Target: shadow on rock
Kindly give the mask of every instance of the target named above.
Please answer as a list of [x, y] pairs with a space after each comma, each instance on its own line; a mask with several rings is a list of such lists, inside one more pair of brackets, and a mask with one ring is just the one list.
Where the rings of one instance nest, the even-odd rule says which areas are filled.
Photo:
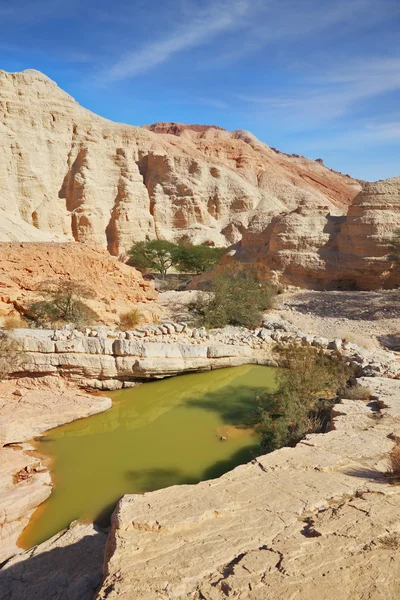
[[9, 560], [0, 571], [0, 596], [2, 600], [70, 600], [74, 599], [85, 600], [91, 600], [102, 579], [102, 567], [106, 537], [104, 533], [95, 530], [92, 525], [79, 524], [62, 533], [57, 535], [46, 542]]

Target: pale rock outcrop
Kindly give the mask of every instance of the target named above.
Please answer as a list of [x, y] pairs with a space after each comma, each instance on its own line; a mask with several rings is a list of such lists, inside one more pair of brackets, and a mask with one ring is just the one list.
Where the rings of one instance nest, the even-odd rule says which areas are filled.
[[[289, 284], [316, 289], [349, 289], [370, 290], [400, 286], [400, 270], [388, 259], [389, 249], [388, 245], [395, 230], [400, 228], [400, 177], [384, 181], [363, 184], [363, 190], [353, 200], [346, 215], [334, 214], [327, 203], [303, 202], [293, 210], [277, 216], [258, 215], [251, 221], [240, 242], [232, 252], [223, 260], [223, 264], [237, 261], [256, 265], [260, 271], [284, 284]], [[201, 286], [211, 276], [206, 274], [197, 278], [191, 284], [192, 288]]]
[[377, 282], [388, 287], [394, 287], [400, 285], [400, 269], [388, 260], [388, 242], [396, 229], [400, 229], [400, 176], [388, 180], [364, 184], [362, 192], [355, 198], [350, 206], [346, 219], [341, 228], [337, 241], [337, 245], [341, 272], [345, 273], [347, 278], [354, 281], [356, 286], [362, 285], [364, 289], [373, 289], [377, 287]]
[[[45, 239], [70, 239], [100, 245], [116, 255], [125, 251], [133, 242], [158, 237], [169, 239], [224, 245], [239, 241], [253, 216], [258, 214], [275, 215], [295, 209], [301, 201], [327, 203], [334, 212], [342, 212], [359, 189], [359, 183], [347, 176], [331, 171], [318, 162], [297, 156], [290, 156], [271, 149], [244, 130], [229, 132], [217, 127], [158, 124], [145, 128], [113, 123], [86, 110], [45, 75], [32, 70], [19, 73], [0, 72], [0, 240], [7, 241], [17, 236], [20, 241], [40, 240], [34, 234], [35, 227]], [[18, 225], [9, 232], [5, 219]]]
[[308, 436], [294, 448], [284, 448], [239, 467], [216, 480], [206, 481], [194, 486], [178, 486], [142, 495], [124, 496], [114, 513], [105, 555], [104, 580], [96, 599], [131, 599], [221, 600], [228, 597], [252, 600], [273, 600], [287, 598], [314, 600], [331, 600], [335, 598], [373, 598], [377, 600], [396, 596], [400, 574], [398, 512], [400, 508], [400, 487], [392, 485], [383, 475], [387, 468], [385, 457], [393, 446], [393, 432], [400, 424], [400, 382], [377, 378], [367, 383], [387, 405], [381, 419], [374, 418], [371, 408], [359, 401], [343, 400], [335, 411], [332, 431], [328, 434]]
[[101, 567], [107, 534], [97, 530], [92, 524], [73, 523], [66, 531], [59, 533], [43, 543], [9, 560], [0, 572], [0, 587], [3, 600], [44, 600], [48, 599], [57, 600], [92, 600], [102, 576]]
[[51, 493], [51, 477], [47, 469], [43, 468], [39, 459], [25, 452], [34, 448], [27, 441], [56, 426], [106, 410], [111, 407], [111, 399], [91, 396], [69, 389], [65, 386], [43, 380], [36, 388], [29, 381], [30, 390], [20, 386], [17, 390], [8, 383], [2, 383], [0, 389], [0, 563], [19, 552], [17, 541], [37, 506], [43, 502]]
[[137, 270], [122, 263], [101, 248], [75, 243], [0, 243], [0, 317], [19, 312], [29, 314], [29, 306], [32, 302], [41, 298], [40, 289], [43, 283], [56, 283], [62, 280], [73, 280], [85, 285], [93, 293], [94, 297], [84, 301], [98, 314], [100, 322], [111, 323], [118, 323], [120, 314], [137, 307], [148, 322], [158, 318], [161, 312], [155, 301], [157, 294], [152, 287]]
[[19, 341], [24, 352], [24, 360], [11, 375], [15, 377], [46, 377], [51, 376], [73, 382], [82, 387], [100, 389], [118, 389], [138, 379], [160, 378], [187, 372], [197, 372], [268, 360], [264, 352], [260, 351], [260, 344], [247, 345], [239, 344], [232, 345], [213, 340], [205, 340], [201, 343], [183, 333], [181, 341], [168, 340], [168, 335], [163, 336], [164, 341], [136, 340], [81, 337], [63, 341], [54, 341], [51, 331], [38, 332], [26, 330], [16, 330], [14, 334]]

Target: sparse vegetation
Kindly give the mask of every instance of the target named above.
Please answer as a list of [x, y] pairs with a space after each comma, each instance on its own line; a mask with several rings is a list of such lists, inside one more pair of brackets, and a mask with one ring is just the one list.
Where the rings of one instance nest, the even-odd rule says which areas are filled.
[[199, 294], [197, 301], [193, 307], [199, 321], [208, 328], [223, 327], [227, 325], [233, 325], [254, 328], [260, 324], [264, 312], [272, 307], [276, 293], [275, 288], [267, 282], [258, 277], [257, 272], [247, 267], [240, 267], [236, 266], [227, 268], [216, 276], [213, 282], [213, 290], [207, 293]]
[[381, 544], [383, 548], [390, 550], [395, 551], [400, 549], [400, 533], [396, 532], [395, 532], [388, 534], [380, 539]]
[[346, 399], [367, 401], [370, 400], [373, 393], [370, 389], [364, 386], [358, 384], [356, 385], [347, 387], [343, 394]]
[[129, 311], [120, 315], [119, 319], [120, 321], [120, 328], [127, 330], [132, 329], [141, 325], [144, 321], [143, 315], [139, 309], [134, 308]]
[[72, 323], [79, 326], [96, 322], [99, 316], [82, 300], [91, 298], [95, 295], [92, 290], [85, 285], [77, 281], [66, 280], [62, 280], [58, 282], [44, 282], [40, 285], [39, 290], [43, 295], [47, 296], [47, 300], [38, 301], [31, 304], [29, 311], [32, 316], [38, 323], [46, 325], [55, 326], [66, 323]]
[[293, 342], [285, 346], [278, 346], [276, 351], [279, 364], [282, 368], [277, 374], [278, 389], [274, 392], [265, 393], [259, 400], [259, 420], [260, 424], [258, 428], [262, 435], [261, 451], [271, 451], [284, 446], [295, 444], [308, 433], [321, 430], [326, 412], [341, 395], [345, 389], [352, 375], [352, 370], [339, 354], [327, 355], [323, 351], [313, 347]]
[[0, 381], [6, 378], [11, 373], [16, 370], [24, 362], [24, 355], [20, 343], [7, 332], [3, 330], [0, 330]]
[[3, 327], [4, 329], [9, 331], [15, 329], [22, 328], [26, 328], [28, 325], [27, 320], [20, 316], [21, 315], [17, 315], [15, 316], [11, 315], [6, 317], [5, 317], [3, 321]]

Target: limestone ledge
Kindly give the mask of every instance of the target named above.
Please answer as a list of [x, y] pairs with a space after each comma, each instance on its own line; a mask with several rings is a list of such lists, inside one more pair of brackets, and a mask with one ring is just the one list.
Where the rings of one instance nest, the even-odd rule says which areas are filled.
[[91, 330], [86, 334], [73, 331], [58, 332], [30, 330], [16, 330], [15, 335], [20, 341], [26, 355], [25, 363], [12, 376], [44, 377], [49, 376], [62, 377], [81, 387], [94, 389], [111, 390], [134, 385], [135, 381], [172, 376], [180, 373], [197, 372], [252, 363], [276, 366], [272, 351], [277, 343], [290, 343], [295, 341], [311, 345], [329, 352], [340, 352], [355, 366], [357, 376], [385, 376], [400, 379], [400, 357], [392, 352], [365, 349], [341, 339], [331, 339], [310, 335], [286, 321], [271, 318], [265, 320], [259, 328], [253, 331], [243, 328], [228, 327], [207, 332], [203, 329], [190, 331], [184, 323], [147, 327], [145, 338], [136, 337], [145, 330], [126, 332], [106, 332]]
[[82, 386], [98, 389], [117, 389], [128, 383], [139, 379], [160, 378], [186, 372], [200, 371], [259, 362], [262, 357], [256, 357], [254, 350], [247, 345], [237, 346], [226, 344], [218, 344], [212, 345], [184, 343], [142, 342], [134, 340], [98, 338], [80, 338], [64, 341], [54, 341], [48, 338], [39, 339], [35, 337], [24, 336], [21, 340], [26, 356], [26, 361], [14, 375], [46, 376], [50, 375], [63, 377], [73, 381]]

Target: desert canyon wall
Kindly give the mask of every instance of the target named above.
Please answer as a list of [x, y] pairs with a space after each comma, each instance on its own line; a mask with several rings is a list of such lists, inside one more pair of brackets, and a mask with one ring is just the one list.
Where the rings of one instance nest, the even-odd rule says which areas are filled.
[[[253, 216], [260, 214], [274, 215], [294, 209], [303, 201], [310, 205], [327, 203], [333, 212], [342, 213], [360, 189], [358, 182], [326, 168], [319, 162], [277, 152], [244, 131], [228, 132], [218, 127], [188, 126], [164, 123], [143, 127], [128, 126], [106, 120], [85, 109], [43, 74], [35, 71], [12, 73], [0, 71], [0, 178], [1, 240], [40, 241], [74, 239], [81, 242], [98, 243], [116, 256], [133, 242], [147, 238], [188, 239], [195, 242], [228, 245], [239, 240]], [[7, 232], [6, 219], [13, 224]]]
[[230, 132], [215, 126], [162, 123], [138, 127], [111, 122], [86, 110], [42, 73], [29, 70], [18, 73], [0, 72], [0, 241], [56, 242], [75, 241], [99, 246], [116, 256], [124, 254], [132, 242], [155, 238], [223, 246], [234, 246], [234, 259], [261, 265], [268, 273], [272, 272], [285, 282], [308, 287], [352, 287], [366, 289], [397, 286], [400, 282], [400, 274], [387, 259], [387, 242], [396, 227], [400, 227], [400, 178], [368, 184], [326, 168], [320, 159], [313, 161], [297, 155], [287, 155], [262, 143], [249, 133], [241, 130]]

